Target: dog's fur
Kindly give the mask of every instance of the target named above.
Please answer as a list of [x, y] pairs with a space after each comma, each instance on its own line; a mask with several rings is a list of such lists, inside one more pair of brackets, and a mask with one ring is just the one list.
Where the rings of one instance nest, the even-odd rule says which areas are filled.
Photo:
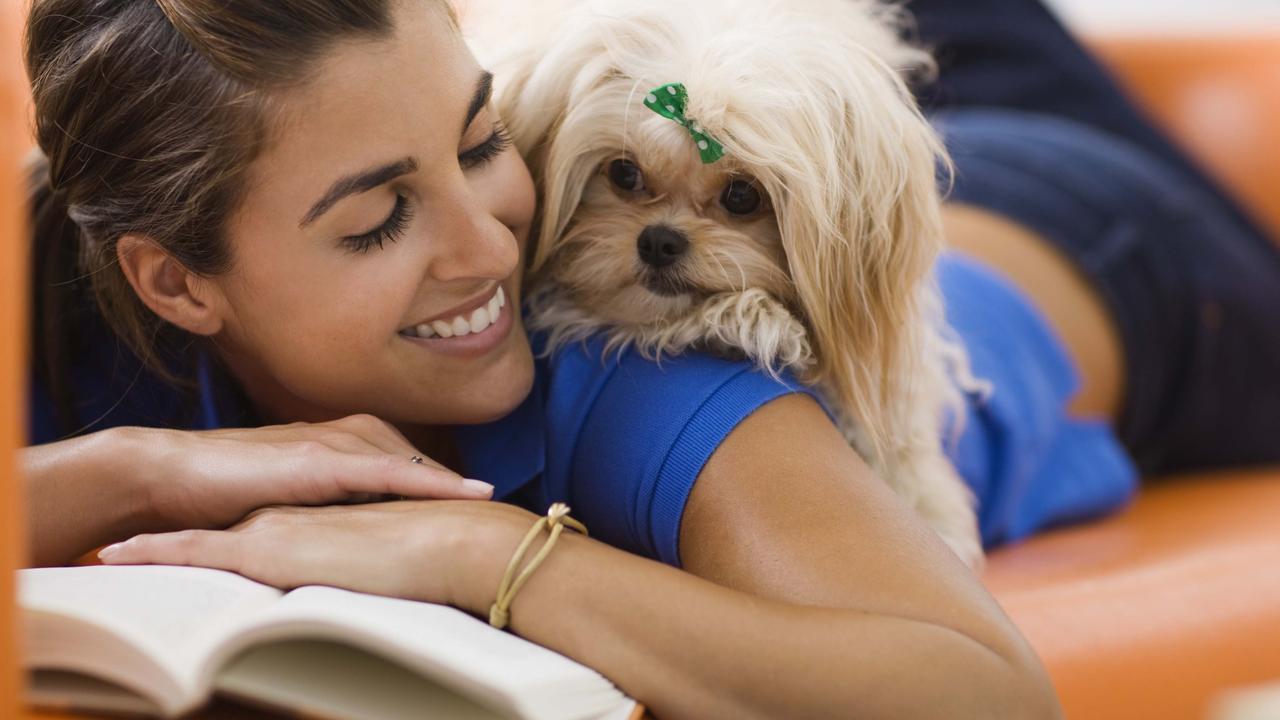
[[[788, 369], [819, 390], [850, 442], [972, 568], [983, 561], [971, 494], [943, 453], [943, 417], [961, 418], [961, 388], [977, 389], [962, 348], [949, 338], [931, 268], [941, 248], [938, 170], [947, 166], [941, 143], [916, 106], [906, 83], [911, 74], [932, 72], [930, 56], [900, 40], [903, 17], [895, 8], [869, 0], [648, 0], [624, 3], [590, 2], [568, 17], [561, 27], [500, 67], [499, 108], [542, 193], [536, 246], [532, 254], [531, 326], [549, 331], [551, 347], [602, 331], [616, 348], [631, 346], [654, 358], [695, 347], [745, 355], [773, 373]], [[669, 82], [686, 84], [689, 114], [728, 151], [721, 161], [703, 166], [688, 130], [642, 106], [648, 91]], [[637, 236], [651, 225], [666, 225], [689, 238], [687, 252], [660, 274], [637, 257]], [[731, 178], [751, 183], [763, 197], [763, 207], [748, 217], [733, 216], [719, 201]], [[609, 180], [610, 164], [624, 157], [642, 170], [645, 190], [626, 193]]]

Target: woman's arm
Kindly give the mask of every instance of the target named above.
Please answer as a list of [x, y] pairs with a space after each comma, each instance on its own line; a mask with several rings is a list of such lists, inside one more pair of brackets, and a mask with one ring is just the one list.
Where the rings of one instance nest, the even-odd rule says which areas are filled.
[[[702, 471], [684, 515], [680, 549], [688, 573], [568, 532], [516, 596], [509, 615], [513, 631], [598, 669], [660, 717], [1053, 718], [1060, 714], [1041, 664], [976, 579], [888, 488], [872, 476], [813, 400], [791, 395], [764, 406], [735, 429]], [[452, 501], [317, 508], [266, 508], [226, 532], [190, 531], [139, 537], [103, 553], [104, 562], [189, 564], [231, 570], [279, 587], [318, 584], [451, 604], [486, 617], [507, 563], [535, 515], [505, 503]]]
[[[978, 581], [884, 484], [874, 477], [810, 398], [790, 395], [764, 406], [733, 431], [701, 473], [683, 517], [680, 548], [685, 573], [567, 532], [513, 602], [511, 620], [514, 631], [601, 670], [660, 717], [1057, 718], [1055, 694], [1038, 659]], [[475, 554], [478, 563], [487, 564], [488, 582], [471, 583], [474, 594], [458, 601], [473, 612], [485, 612], [517, 537], [513, 534]]]
[[20, 477], [25, 478], [29, 563], [36, 566], [66, 564], [92, 548], [147, 529], [147, 495], [137, 462], [142, 449], [135, 444], [136, 436], [123, 429], [112, 429], [58, 442], [25, 448], [19, 454]]
[[29, 563], [36, 566], [65, 564], [98, 546], [144, 532], [160, 532], [191, 528], [223, 528], [257, 508], [274, 504], [313, 505], [369, 500], [385, 493], [422, 498], [488, 498], [493, 491], [489, 484], [466, 480], [428, 459], [418, 465], [409, 461], [418, 451], [391, 425], [370, 416], [360, 415], [323, 423], [195, 432], [131, 427], [113, 428], [70, 440], [26, 448], [20, 453], [19, 468], [26, 481]]

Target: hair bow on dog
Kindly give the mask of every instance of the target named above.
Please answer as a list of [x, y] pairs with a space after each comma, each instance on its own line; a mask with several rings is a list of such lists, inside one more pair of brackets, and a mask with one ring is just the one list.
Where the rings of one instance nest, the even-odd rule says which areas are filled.
[[711, 164], [723, 157], [725, 152], [722, 146], [701, 128], [697, 121], [687, 117], [685, 113], [688, 105], [688, 93], [683, 83], [669, 83], [653, 90], [647, 96], [644, 102], [645, 106], [662, 116], [672, 120], [685, 127], [691, 134], [699, 150], [703, 164]]

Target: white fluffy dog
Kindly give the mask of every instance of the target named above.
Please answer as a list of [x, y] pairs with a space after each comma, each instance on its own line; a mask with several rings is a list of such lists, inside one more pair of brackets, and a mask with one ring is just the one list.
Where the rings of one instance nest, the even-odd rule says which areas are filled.
[[615, 347], [634, 346], [652, 358], [693, 348], [747, 356], [771, 372], [789, 370], [818, 389], [852, 445], [972, 568], [983, 558], [971, 494], [943, 452], [943, 417], [961, 410], [960, 388], [977, 389], [962, 348], [948, 338], [931, 269], [942, 243], [937, 168], [946, 166], [943, 148], [908, 90], [904, 76], [932, 71], [930, 56], [900, 40], [902, 16], [895, 8], [866, 0], [646, 0], [617, 3], [589, 2], [558, 18], [559, 26], [499, 67], [499, 107], [542, 192], [541, 215], [532, 262], [531, 326], [549, 331], [552, 347], [592, 333], [606, 333]]

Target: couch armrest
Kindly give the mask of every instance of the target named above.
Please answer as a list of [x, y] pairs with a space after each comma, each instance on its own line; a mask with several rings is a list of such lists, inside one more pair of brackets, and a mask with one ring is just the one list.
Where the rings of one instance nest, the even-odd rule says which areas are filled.
[[1045, 661], [1070, 718], [1093, 720], [1144, 718], [1203, 718], [1213, 698], [1226, 689], [1280, 679], [1280, 470], [1179, 478], [1148, 486], [1127, 512], [1096, 524], [1049, 533], [992, 554], [984, 581]]

